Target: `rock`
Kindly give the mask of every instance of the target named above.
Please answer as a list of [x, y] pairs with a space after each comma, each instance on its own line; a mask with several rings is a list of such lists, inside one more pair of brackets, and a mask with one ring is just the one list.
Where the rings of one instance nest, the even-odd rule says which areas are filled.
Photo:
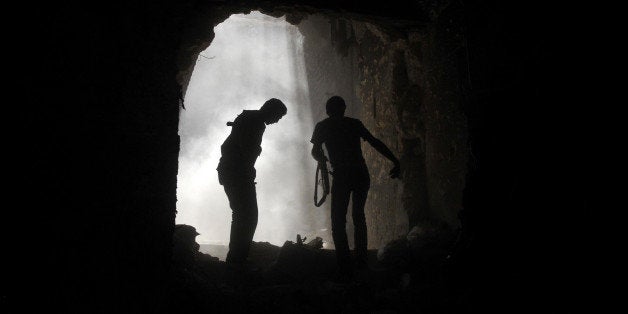
[[306, 245], [317, 249], [322, 249], [323, 245], [323, 241], [321, 237], [316, 237], [316, 238], [308, 242]]
[[188, 266], [194, 263], [199, 252], [200, 245], [195, 240], [196, 236], [199, 234], [193, 226], [181, 224], [179, 225], [175, 225], [173, 236], [173, 261], [178, 264]]
[[[299, 245], [291, 241], [286, 241], [280, 251], [276, 261], [271, 267], [268, 274], [274, 276], [280, 280], [298, 280], [308, 277], [319, 276], [332, 273], [336, 266], [336, 260], [334, 251], [320, 249], [315, 245]], [[320, 243], [316, 239], [311, 241], [316, 241], [312, 244]]]
[[251, 245], [248, 258], [249, 261], [262, 269], [267, 269], [274, 263], [278, 256], [281, 248], [268, 242], [257, 242], [253, 241]]
[[408, 244], [408, 240], [405, 238], [399, 238], [388, 243], [383, 247], [378, 250], [377, 255], [377, 260], [380, 264], [389, 266], [398, 264], [407, 260], [410, 256], [410, 252]]

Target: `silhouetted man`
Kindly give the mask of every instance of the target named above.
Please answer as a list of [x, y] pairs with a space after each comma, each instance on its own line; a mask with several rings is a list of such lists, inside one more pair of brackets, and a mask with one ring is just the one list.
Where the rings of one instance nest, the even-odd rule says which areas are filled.
[[226, 124], [232, 127], [231, 133], [224, 142], [221, 147], [222, 156], [217, 169], [220, 184], [224, 186], [232, 211], [232, 218], [229, 249], [226, 259], [227, 264], [243, 266], [246, 261], [258, 220], [258, 210], [255, 186], [256, 169], [254, 167], [257, 158], [261, 152], [261, 142], [266, 125], [275, 123], [287, 113], [287, 108], [280, 100], [273, 98], [265, 102], [259, 110], [245, 110], [232, 122]]
[[360, 120], [343, 116], [346, 106], [344, 100], [338, 96], [333, 96], [326, 102], [326, 111], [329, 117], [318, 123], [315, 127], [311, 140], [313, 144], [312, 155], [318, 162], [326, 160], [321, 144], [325, 144], [333, 170], [331, 209], [332, 234], [336, 250], [336, 254], [341, 276], [350, 276], [352, 271], [352, 264], [345, 226], [348, 203], [351, 194], [353, 198], [352, 215], [354, 226], [355, 251], [356, 255], [355, 266], [361, 268], [367, 267], [367, 230], [364, 211], [364, 207], [370, 185], [370, 176], [362, 154], [360, 138], [364, 139], [380, 153], [394, 163], [394, 167], [390, 172], [391, 178], [398, 178], [400, 171], [400, 163], [388, 147], [368, 131]]

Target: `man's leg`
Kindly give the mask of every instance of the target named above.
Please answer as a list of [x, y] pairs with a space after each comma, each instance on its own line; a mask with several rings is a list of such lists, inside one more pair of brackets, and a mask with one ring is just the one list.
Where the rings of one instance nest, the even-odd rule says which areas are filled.
[[334, 242], [338, 264], [342, 272], [346, 272], [350, 271], [351, 265], [351, 261], [346, 230], [346, 218], [347, 210], [350, 194], [350, 192], [342, 178], [335, 177], [333, 183], [331, 192], [332, 196], [331, 209], [332, 234]]
[[230, 238], [229, 249], [226, 260], [227, 263], [242, 263], [246, 261], [252, 240], [256, 227], [258, 219], [258, 208], [257, 204], [255, 186], [254, 182], [238, 182], [234, 184], [224, 185], [225, 191], [228, 197], [232, 211], [232, 218]]
[[353, 193], [353, 198], [352, 215], [354, 227], [354, 238], [356, 257], [356, 263], [358, 266], [362, 266], [366, 265], [367, 259], [367, 229], [365, 217], [364, 208], [368, 193], [368, 189], [364, 190], [355, 190]]
[[361, 267], [366, 266], [368, 258], [367, 251], [367, 230], [364, 209], [370, 186], [370, 177], [367, 169], [364, 169], [354, 176], [355, 181], [352, 200], [352, 216], [354, 227], [354, 238], [356, 257], [356, 266]]

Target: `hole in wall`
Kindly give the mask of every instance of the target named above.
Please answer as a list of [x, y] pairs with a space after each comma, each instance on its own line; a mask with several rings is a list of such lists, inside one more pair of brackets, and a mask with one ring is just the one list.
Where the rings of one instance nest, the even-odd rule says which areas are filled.
[[[185, 87], [185, 110], [181, 111], [179, 134], [181, 138], [178, 179], [176, 223], [194, 225], [201, 234], [196, 239], [202, 245], [227, 245], [229, 236], [231, 213], [224, 190], [217, 182], [216, 168], [220, 154], [220, 146], [230, 131], [225, 122], [232, 121], [243, 109], [258, 109], [265, 100], [272, 97], [282, 99], [288, 107], [288, 115], [277, 124], [267, 127], [262, 144], [262, 153], [257, 163], [260, 218], [254, 241], [267, 241], [277, 245], [296, 238], [296, 233], [311, 237], [322, 236], [327, 248], [333, 248], [330, 229], [328, 201], [324, 208], [315, 208], [312, 203], [315, 165], [309, 154], [311, 146], [309, 142], [314, 123], [325, 118], [324, 102], [332, 95], [341, 95], [347, 103], [347, 116], [361, 119], [370, 130], [394, 150], [401, 150], [403, 145], [399, 141], [398, 114], [413, 116], [411, 130], [425, 122], [426, 128], [448, 124], [450, 135], [465, 125], [430, 118], [429, 110], [449, 106], [450, 100], [423, 99], [410, 101], [404, 98], [407, 82], [421, 85], [423, 72], [419, 54], [413, 48], [424, 40], [421, 36], [404, 37], [380, 24], [338, 14], [293, 12], [288, 24], [285, 17], [270, 17], [255, 11], [251, 14], [236, 14], [209, 29], [207, 37], [192, 31], [190, 37], [201, 39], [188, 41], [181, 48], [196, 57], [194, 71], [190, 66], [182, 65], [181, 79]], [[390, 180], [387, 175], [391, 165], [368, 145], [362, 145], [371, 175], [371, 188], [365, 209], [369, 234], [369, 248], [376, 248], [407, 232], [409, 215], [403, 207], [414, 202], [402, 201], [400, 182]], [[413, 172], [415, 180], [404, 184], [404, 190], [417, 191], [417, 182], [428, 182], [425, 175]], [[291, 150], [294, 157], [283, 160], [272, 156], [279, 146], [285, 157]], [[431, 139], [436, 143], [451, 143], [445, 133]], [[349, 216], [346, 222], [350, 245], [352, 241], [352, 224]], [[429, 205], [410, 208], [415, 212], [428, 210]], [[433, 213], [439, 213], [446, 204], [434, 202], [439, 208]], [[452, 168], [444, 164], [436, 174]], [[419, 192], [412, 199], [428, 199]], [[209, 47], [196, 56], [197, 47]], [[265, 171], [264, 162], [273, 165]], [[455, 184], [449, 184], [448, 189], [456, 189]], [[280, 88], [268, 91], [270, 85]], [[400, 103], [405, 109], [399, 112]]]
[[218, 182], [216, 169], [220, 156], [220, 146], [231, 131], [226, 122], [233, 121], [242, 110], [258, 109], [268, 98], [278, 98], [286, 104], [289, 112], [276, 124], [267, 126], [262, 142], [262, 152], [256, 163], [259, 218], [254, 240], [281, 246], [287, 240], [294, 240], [297, 234], [311, 238], [319, 235], [329, 242], [328, 211], [314, 207], [312, 197], [314, 185], [313, 172], [316, 166], [309, 152], [312, 146], [309, 142], [315, 123], [312, 113], [312, 104], [305, 65], [303, 46], [303, 35], [296, 26], [286, 22], [284, 18], [274, 18], [255, 11], [250, 14], [235, 14], [214, 28], [215, 36], [210, 46], [199, 55], [185, 95], [186, 110], [181, 111], [179, 131], [181, 142], [178, 179], [176, 223], [193, 225], [200, 234], [196, 239], [202, 247], [214, 247], [213, 255], [223, 258], [229, 241], [231, 211], [223, 188]]

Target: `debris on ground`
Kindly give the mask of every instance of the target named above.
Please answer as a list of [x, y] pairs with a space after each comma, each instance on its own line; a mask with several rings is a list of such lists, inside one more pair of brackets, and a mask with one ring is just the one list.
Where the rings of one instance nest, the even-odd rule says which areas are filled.
[[318, 236], [306, 243], [307, 238], [297, 234], [296, 241], [286, 241], [281, 247], [265, 242], [252, 242], [248, 263], [257, 266], [255, 272], [247, 268], [236, 269], [227, 267], [225, 263], [210, 255], [199, 252], [199, 246], [194, 239], [198, 234], [192, 226], [176, 225], [173, 246], [173, 263], [170, 311], [183, 314], [212, 312], [225, 313], [411, 313], [419, 312], [428, 313], [434, 308], [446, 309], [447, 298], [433, 278], [439, 278], [439, 263], [446, 254], [450, 236], [443, 238], [437, 234], [444, 232], [437, 226], [416, 226], [404, 237], [391, 241], [383, 248], [369, 251], [369, 267], [355, 272], [354, 276], [347, 282], [336, 281], [337, 268], [335, 251], [322, 248], [323, 239]]

